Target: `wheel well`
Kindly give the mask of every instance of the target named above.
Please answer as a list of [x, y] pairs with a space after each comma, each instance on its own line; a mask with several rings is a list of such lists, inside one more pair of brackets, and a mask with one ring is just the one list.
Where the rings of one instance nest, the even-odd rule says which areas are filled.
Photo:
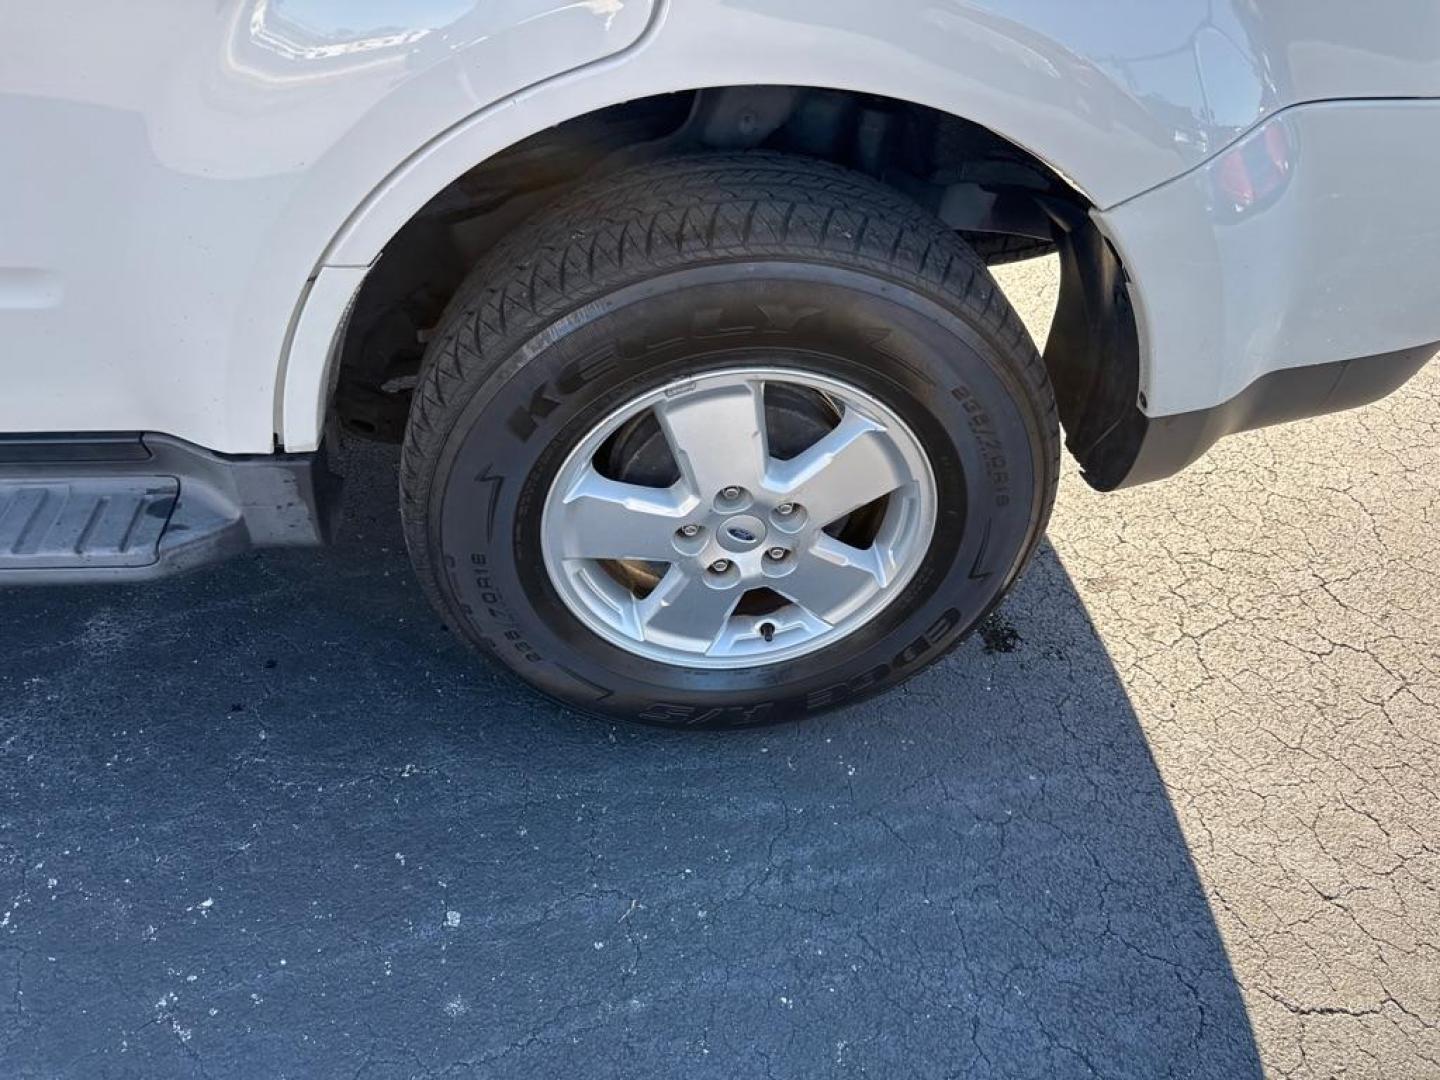
[[[992, 264], [1062, 250], [1062, 285], [1057, 325], [1066, 335], [1089, 333], [1095, 343], [1070, 340], [1047, 350], [1047, 363], [1064, 363], [1065, 371], [1051, 370], [1066, 431], [1109, 430], [1117, 418], [1107, 414], [1133, 402], [1138, 362], [1101, 353], [1125, 334], [1099, 325], [1105, 318], [1131, 318], [1126, 304], [1096, 311], [1096, 298], [1113, 294], [1083, 279], [1098, 273], [1120, 274], [1117, 259], [1090, 222], [1090, 203], [1047, 163], [986, 128], [928, 107], [870, 94], [789, 86], [743, 86], [686, 91], [643, 98], [591, 112], [527, 138], [462, 174], [426, 204], [388, 243], [357, 294], [341, 342], [333, 412], [346, 431], [398, 442], [408, 414], [409, 398], [428, 337], [473, 262], [519, 223], [578, 181], [659, 157], [713, 150], [765, 149], [818, 158], [871, 175], [911, 195], [964, 236]], [[1116, 371], [1110, 359], [1128, 360], [1132, 370]]]

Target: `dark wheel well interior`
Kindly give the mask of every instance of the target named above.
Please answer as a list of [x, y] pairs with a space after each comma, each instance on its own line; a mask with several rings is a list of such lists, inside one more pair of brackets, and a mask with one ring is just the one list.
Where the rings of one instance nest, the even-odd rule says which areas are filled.
[[1137, 360], [1114, 354], [1125, 333], [1103, 324], [1110, 318], [1130, 319], [1129, 306], [1096, 308], [1097, 300], [1114, 297], [1113, 280], [1100, 290], [1080, 279], [1090, 273], [1120, 274], [1118, 261], [1090, 222], [1088, 202], [1044, 162], [982, 126], [927, 107], [883, 97], [836, 90], [781, 86], [744, 86], [687, 91], [639, 99], [592, 112], [532, 136], [464, 173], [433, 198], [391, 240], [358, 292], [341, 344], [333, 412], [346, 431], [367, 437], [398, 442], [404, 427], [411, 392], [428, 337], [465, 274], [478, 258], [517, 224], [579, 181], [659, 157], [715, 150], [765, 149], [818, 158], [871, 175], [909, 194], [962, 234], [991, 264], [1062, 250], [1062, 288], [1057, 324], [1068, 335], [1091, 332], [1094, 342], [1070, 341], [1046, 353], [1066, 366], [1052, 373], [1072, 452], [1077, 431], [1090, 443], [1132, 411], [1138, 370], [1111, 370]]

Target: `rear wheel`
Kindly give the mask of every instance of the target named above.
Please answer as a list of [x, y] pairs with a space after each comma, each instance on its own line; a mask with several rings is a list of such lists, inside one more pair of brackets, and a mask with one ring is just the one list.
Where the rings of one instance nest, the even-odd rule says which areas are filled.
[[663, 723], [727, 725], [773, 721], [857, 700], [916, 672], [960, 640], [1013, 583], [1041, 534], [1053, 498], [1059, 445], [1053, 400], [1035, 349], [979, 260], [952, 232], [899, 195], [862, 177], [804, 159], [747, 155], [683, 159], [640, 167], [584, 189], [510, 237], [463, 285], [430, 348], [412, 409], [402, 461], [402, 495], [409, 546], [425, 588], [450, 625], [545, 692], [583, 709]]

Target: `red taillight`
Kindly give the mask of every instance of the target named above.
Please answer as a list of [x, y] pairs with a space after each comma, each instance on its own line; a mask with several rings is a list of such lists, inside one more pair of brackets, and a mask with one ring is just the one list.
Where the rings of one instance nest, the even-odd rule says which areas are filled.
[[1282, 120], [1271, 122], [1222, 153], [1216, 164], [1215, 183], [1225, 202], [1238, 212], [1246, 211], [1279, 191], [1285, 186], [1292, 168], [1293, 150], [1286, 123]]

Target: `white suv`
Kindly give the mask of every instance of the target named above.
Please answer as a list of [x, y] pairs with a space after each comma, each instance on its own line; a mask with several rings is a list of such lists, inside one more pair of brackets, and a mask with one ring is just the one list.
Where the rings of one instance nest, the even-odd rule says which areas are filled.
[[[321, 543], [336, 499], [322, 449], [340, 430], [403, 442], [400, 504], [418, 577], [451, 626], [545, 692], [581, 708], [675, 724], [759, 723], [857, 700], [930, 664], [965, 635], [1012, 586], [1044, 529], [1056, 486], [1060, 425], [1089, 482], [1106, 490], [1175, 473], [1229, 431], [1364, 403], [1401, 384], [1440, 343], [1440, 8], [1430, 0], [1104, 0], [1082, 5], [1040, 0], [159, 0], [125, 3], [10, 4], [0, 60], [0, 584], [137, 580], [185, 570], [255, 545]], [[1043, 359], [994, 284], [985, 264], [1054, 250], [1062, 267], [1060, 306]]]

